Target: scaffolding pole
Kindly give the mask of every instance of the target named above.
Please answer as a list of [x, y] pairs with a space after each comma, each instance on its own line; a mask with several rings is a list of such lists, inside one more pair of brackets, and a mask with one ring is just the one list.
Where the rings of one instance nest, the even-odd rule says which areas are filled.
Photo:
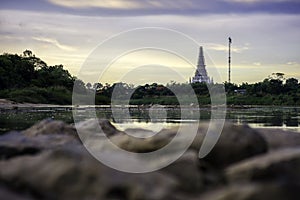
[[228, 65], [228, 82], [231, 83], [231, 45], [232, 41], [231, 37], [228, 38], [229, 42], [229, 46], [228, 44], [229, 50]]

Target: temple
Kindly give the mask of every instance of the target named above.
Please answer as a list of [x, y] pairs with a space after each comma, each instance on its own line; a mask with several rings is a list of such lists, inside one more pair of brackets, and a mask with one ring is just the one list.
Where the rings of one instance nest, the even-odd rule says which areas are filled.
[[210, 83], [212, 82], [210, 78], [207, 74], [205, 62], [203, 52], [203, 48], [201, 45], [199, 52], [199, 56], [198, 60], [197, 69], [195, 73], [195, 76], [189, 81], [192, 83], [204, 82], [205, 83]]

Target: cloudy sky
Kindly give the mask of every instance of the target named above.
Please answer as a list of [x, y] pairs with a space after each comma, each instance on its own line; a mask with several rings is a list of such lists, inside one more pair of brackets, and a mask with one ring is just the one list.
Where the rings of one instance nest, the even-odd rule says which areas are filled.
[[[147, 27], [160, 27], [167, 30], [172, 30], [191, 38], [204, 48], [208, 72], [217, 82], [223, 82], [227, 80], [227, 49], [228, 37], [232, 37], [232, 81], [236, 83], [261, 81], [274, 72], [283, 72], [288, 77], [300, 78], [300, 0], [175, 0], [37, 0], [0, 0], [0, 52], [15, 53], [21, 54], [25, 49], [30, 49], [39, 57], [46, 61], [48, 65], [63, 64], [73, 75], [77, 75], [93, 54], [101, 45], [120, 33], [125, 31]], [[123, 80], [133, 83], [156, 82], [166, 83], [172, 80], [183, 82], [193, 75], [195, 69], [179, 57], [184, 55], [173, 54], [169, 52], [150, 49], [144, 49], [131, 51], [120, 55], [116, 55], [110, 66], [104, 65], [104, 60], [109, 57], [102, 51], [101, 55], [97, 54], [97, 68], [101, 77], [97, 78], [102, 82], [113, 82]], [[114, 52], [109, 48], [115, 48], [131, 50], [130, 39], [124, 37], [123, 41], [106, 46], [104, 52]], [[137, 38], [150, 41], [147, 45], [155, 44], [156, 33], [140, 35], [137, 31]], [[189, 54], [190, 61], [195, 65], [197, 61], [197, 49], [192, 47], [183, 54]], [[175, 44], [178, 40], [170, 35], [163, 33], [158, 41], [170, 40]], [[169, 71], [176, 68], [180, 75]], [[165, 46], [165, 50], [172, 50], [171, 44], [170, 49]], [[215, 76], [217, 70], [221, 77]], [[176, 48], [180, 48], [180, 42]], [[118, 38], [114, 41], [122, 39]]]

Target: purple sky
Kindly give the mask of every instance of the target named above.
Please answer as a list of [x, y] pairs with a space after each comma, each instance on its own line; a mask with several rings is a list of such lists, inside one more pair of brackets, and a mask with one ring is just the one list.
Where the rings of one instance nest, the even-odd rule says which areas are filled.
[[[20, 53], [26, 49], [30, 49], [50, 65], [62, 64], [75, 75], [89, 54], [97, 45], [111, 36], [130, 29], [145, 27], [161, 27], [175, 30], [183, 33], [191, 37], [204, 46], [205, 52], [210, 58], [221, 75], [220, 82], [227, 80], [227, 39], [230, 35], [233, 40], [233, 64], [232, 80], [237, 83], [261, 81], [273, 72], [283, 72], [288, 77], [295, 77], [300, 79], [300, 0], [218, 0], [214, 1], [202, 0], [105, 0], [98, 1], [94, 0], [81, 1], [77, 0], [29, 0], [25, 1], [11, 0], [1, 0], [0, 5], [0, 32], [1, 52]], [[128, 64], [140, 64], [141, 60], [136, 58], [132, 55], [125, 59], [118, 67]], [[158, 82], [168, 82], [173, 77], [159, 76], [154, 69], [151, 77]], [[187, 79], [194, 74], [193, 70], [187, 70], [182, 74]], [[111, 75], [104, 80], [110, 82], [119, 81]], [[170, 59], [170, 64], [175, 67], [179, 65], [176, 59]], [[197, 62], [197, 51], [190, 54], [195, 57], [194, 62]], [[213, 74], [210, 70], [208, 61], [208, 73]], [[115, 74], [113, 69], [110, 74]]]
[[[98, 7], [97, 3], [82, 3], [86, 6], [73, 6], [77, 4], [72, 4], [70, 0], [61, 0], [63, 1], [55, 0], [28, 0], [24, 1], [14, 0], [1, 0], [1, 9], [12, 9], [25, 10], [49, 12], [60, 12], [77, 15], [106, 16], [127, 16], [146, 15], [161, 14], [190, 15], [213, 14], [230, 14], [235, 13], [244, 14], [251, 13], [290, 14], [300, 14], [300, 1], [296, 0], [217, 0], [213, 1], [201, 0], [156, 0], [123, 0], [123, 2], [135, 2], [139, 4], [131, 8], [125, 9], [118, 7], [109, 6], [105, 7], [100, 5]], [[61, 6], [65, 4], [58, 2], [66, 2], [70, 5]], [[158, 1], [160, 5], [153, 3]], [[108, 0], [106, 4], [110, 4]], [[91, 2], [96, 2], [96, 1], [89, 1]]]

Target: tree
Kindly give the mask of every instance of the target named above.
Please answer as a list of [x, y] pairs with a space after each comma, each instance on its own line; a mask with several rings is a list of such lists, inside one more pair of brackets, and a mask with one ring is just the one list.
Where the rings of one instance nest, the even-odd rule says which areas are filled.
[[274, 72], [276, 73], [272, 73], [272, 75], [268, 77], [269, 80], [273, 80], [272, 79], [283, 81], [284, 79], [284, 75], [286, 74], [279, 72]]
[[277, 95], [283, 92], [283, 85], [284, 77], [284, 73], [276, 72], [278, 73], [272, 73], [272, 75], [267, 78], [263, 81], [263, 85], [262, 86], [265, 93], [273, 94]]
[[284, 87], [284, 91], [287, 92], [296, 92], [298, 88], [298, 80], [294, 78], [291, 78], [287, 79], [285, 84]]
[[227, 94], [231, 94], [235, 92], [233, 91], [239, 88], [238, 87], [237, 85], [233, 83], [225, 82], [224, 84], [225, 90]]
[[27, 50], [23, 51], [23, 57], [32, 57], [33, 55], [32, 51], [30, 50], [25, 49]]
[[103, 85], [100, 83], [94, 83], [93, 85], [93, 89], [98, 92], [99, 91], [102, 89]]
[[87, 89], [89, 89], [90, 90], [92, 86], [92, 85], [89, 81], [86, 85]]
[[35, 69], [39, 69], [43, 67], [47, 67], [47, 64], [39, 58], [35, 56], [31, 50], [25, 50], [23, 53], [23, 54], [22, 58], [27, 61], [33, 65], [34, 65]]
[[4, 54], [0, 56], [0, 81], [1, 85], [0, 88], [3, 89], [16, 88], [20, 88], [28, 86], [31, 84], [31, 80], [35, 77], [34, 65], [32, 65], [29, 61], [25, 60], [20, 56], [16, 54], [15, 55], [11, 54]]
[[63, 69], [63, 65], [57, 65], [53, 66], [45, 66], [41, 68], [36, 70], [37, 76], [35, 80], [33, 80], [34, 84], [38, 86], [39, 87], [45, 87], [58, 86], [62, 86], [70, 90], [74, 89], [73, 88], [73, 84], [75, 80], [75, 77], [72, 77], [70, 73], [66, 70]]
[[86, 94], [86, 90], [85, 83], [81, 80], [76, 78], [76, 80], [74, 82], [73, 92], [77, 93], [78, 94]]

